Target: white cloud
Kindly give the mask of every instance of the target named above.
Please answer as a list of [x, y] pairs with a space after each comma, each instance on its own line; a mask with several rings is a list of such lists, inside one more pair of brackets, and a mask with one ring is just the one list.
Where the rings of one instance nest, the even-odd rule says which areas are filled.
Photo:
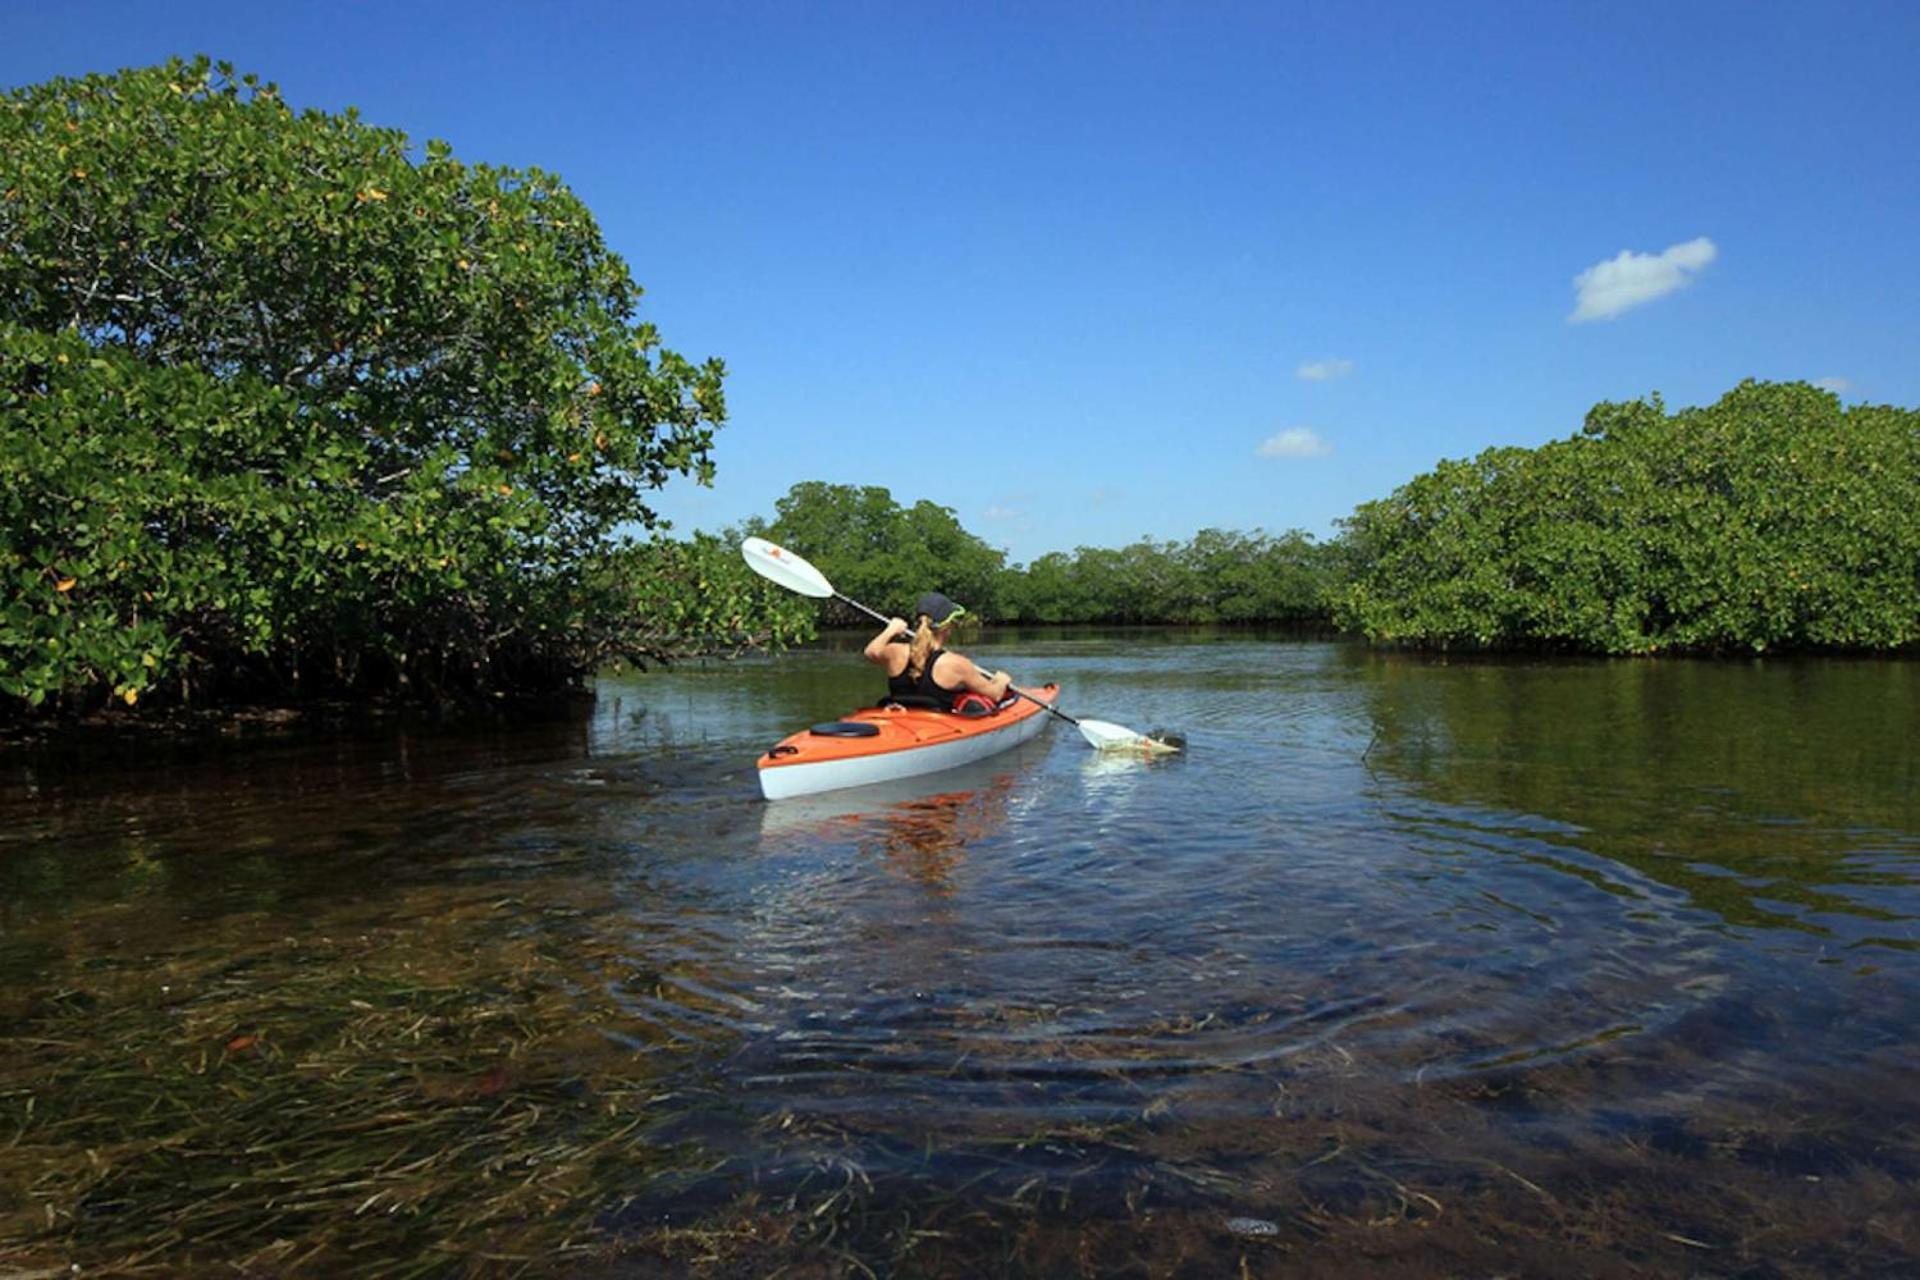
[[1314, 457], [1328, 455], [1332, 448], [1308, 427], [1293, 427], [1282, 430], [1260, 444], [1256, 451], [1259, 457]]
[[1296, 375], [1300, 379], [1310, 381], [1326, 381], [1341, 378], [1351, 373], [1355, 367], [1355, 361], [1343, 358], [1330, 358], [1322, 360], [1304, 363], [1297, 367]]
[[1852, 390], [1854, 386], [1849, 379], [1842, 377], [1827, 377], [1816, 380], [1814, 386], [1839, 394], [1843, 394]]
[[1589, 267], [1574, 278], [1577, 306], [1567, 319], [1573, 323], [1611, 318], [1684, 287], [1701, 270], [1717, 258], [1717, 248], [1709, 238], [1701, 237], [1671, 246], [1657, 255], [1622, 250], [1617, 256]]
[[1018, 518], [1025, 513], [1017, 508], [995, 504], [982, 509], [982, 517], [989, 520], [1005, 520]]

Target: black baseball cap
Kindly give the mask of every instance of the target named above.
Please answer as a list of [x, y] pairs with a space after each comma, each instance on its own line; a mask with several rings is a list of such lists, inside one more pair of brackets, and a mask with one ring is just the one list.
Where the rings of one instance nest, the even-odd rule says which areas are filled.
[[915, 607], [916, 615], [926, 615], [934, 628], [944, 627], [966, 614], [965, 608], [955, 603], [943, 594], [936, 591], [925, 593], [919, 597]]

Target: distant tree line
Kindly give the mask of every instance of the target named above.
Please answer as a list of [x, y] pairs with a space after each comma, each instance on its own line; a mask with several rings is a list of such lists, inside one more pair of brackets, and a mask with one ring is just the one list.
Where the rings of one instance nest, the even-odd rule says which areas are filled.
[[[742, 532], [759, 534], [794, 548], [822, 569], [842, 593], [883, 612], [905, 613], [921, 591], [939, 588], [983, 620], [1007, 623], [1327, 623], [1340, 548], [1293, 530], [1281, 536], [1205, 529], [1186, 542], [1144, 539], [1119, 549], [1081, 547], [1070, 553], [1049, 553], [1024, 566], [1008, 565], [1005, 554], [963, 528], [953, 510], [924, 500], [905, 508], [883, 487], [802, 482], [776, 503], [773, 519], [750, 521]], [[869, 619], [835, 600], [819, 603], [816, 620], [823, 626], [866, 625]]]

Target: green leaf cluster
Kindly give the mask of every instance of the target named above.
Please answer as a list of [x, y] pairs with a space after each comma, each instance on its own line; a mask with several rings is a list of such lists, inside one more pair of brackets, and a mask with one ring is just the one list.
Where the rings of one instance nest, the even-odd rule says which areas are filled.
[[1186, 543], [1145, 539], [1118, 549], [1080, 547], [1072, 553], [1050, 553], [1003, 575], [998, 594], [1001, 615], [1008, 620], [1051, 623], [1317, 623], [1326, 620], [1325, 596], [1336, 564], [1335, 551], [1296, 529], [1281, 535], [1203, 529]]
[[642, 663], [757, 649], [781, 648], [813, 638], [816, 633], [816, 602], [779, 587], [750, 570], [738, 550], [745, 533], [731, 529], [717, 534], [698, 532], [688, 539], [655, 538], [626, 545], [613, 552], [595, 576], [595, 584], [608, 598], [601, 661]]
[[[902, 507], [887, 489], [810, 481], [794, 485], [777, 503], [772, 522], [751, 521], [746, 529], [792, 547], [819, 566], [840, 592], [880, 610], [906, 616], [919, 593], [939, 589], [981, 618], [1004, 622], [1101, 623], [1321, 622], [1327, 617], [1325, 599], [1338, 564], [1337, 549], [1296, 530], [1280, 536], [1205, 529], [1187, 543], [1146, 539], [1119, 549], [1088, 548], [1044, 555], [1025, 566], [1009, 566], [1003, 553], [963, 528], [952, 510], [924, 500]], [[830, 599], [818, 610], [821, 625], [864, 625], [868, 618]]]
[[[885, 487], [840, 485], [809, 481], [796, 484], [776, 504], [772, 523], [753, 522], [745, 530], [794, 548], [816, 565], [842, 594], [880, 611], [907, 617], [919, 593], [938, 589], [979, 616], [992, 616], [996, 609], [996, 589], [1006, 556], [961, 526], [954, 511], [925, 499], [903, 508]], [[822, 625], [864, 625], [870, 619], [833, 599], [818, 603]]]
[[[202, 60], [34, 85], [0, 99], [0, 693], [33, 705], [255, 693], [478, 692], [553, 686], [636, 634], [660, 637], [658, 622], [614, 611], [644, 594], [611, 592], [618, 535], [657, 524], [645, 496], [675, 475], [710, 481], [712, 433], [724, 419], [723, 366], [681, 359], [636, 314], [641, 292], [582, 202], [552, 174], [461, 163], [442, 142], [416, 151], [405, 135], [346, 114], [292, 111], [273, 86]], [[734, 633], [730, 601], [686, 616], [690, 634]]]
[[1350, 580], [1335, 592], [1337, 621], [1378, 641], [1441, 647], [1553, 647], [1614, 654], [1670, 652], [1762, 652], [1797, 648], [1884, 650], [1920, 643], [1920, 413], [1888, 407], [1843, 407], [1834, 395], [1802, 383], [1769, 384], [1747, 381], [1710, 406], [1668, 414], [1659, 399], [1595, 406], [1580, 434], [1533, 449], [1492, 449], [1470, 460], [1444, 462], [1383, 499], [1360, 506], [1344, 528]]

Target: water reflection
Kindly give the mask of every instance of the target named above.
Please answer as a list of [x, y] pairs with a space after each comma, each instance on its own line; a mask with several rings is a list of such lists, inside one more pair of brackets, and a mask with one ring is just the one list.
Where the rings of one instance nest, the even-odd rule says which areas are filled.
[[1371, 760], [1440, 808], [1422, 821], [1467, 839], [1475, 832], [1528, 858], [1632, 896], [1640, 879], [1674, 888], [1734, 926], [1799, 931], [1851, 947], [1915, 946], [1914, 856], [1920, 852], [1920, 784], [1914, 733], [1917, 690], [1908, 664], [1793, 662], [1747, 667], [1700, 663], [1454, 664], [1374, 660], [1365, 689], [1380, 738]]
[[759, 809], [763, 850], [777, 851], [797, 840], [843, 845], [936, 894], [951, 894], [953, 877], [963, 863], [968, 848], [1002, 834], [1011, 816], [1016, 755], [1010, 760], [986, 762], [924, 778], [904, 780], [766, 804]]

